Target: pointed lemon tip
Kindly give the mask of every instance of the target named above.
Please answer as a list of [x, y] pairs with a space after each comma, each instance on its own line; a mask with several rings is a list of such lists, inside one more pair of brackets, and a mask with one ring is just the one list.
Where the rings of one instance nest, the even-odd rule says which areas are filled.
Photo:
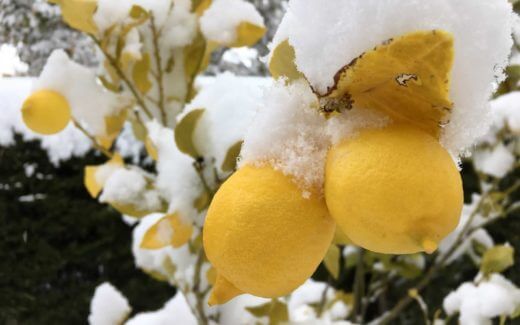
[[243, 294], [243, 292], [237, 288], [232, 284], [225, 278], [219, 275], [217, 275], [216, 281], [208, 300], [208, 305], [212, 306], [224, 304], [239, 295]]
[[431, 254], [437, 250], [438, 246], [436, 242], [432, 240], [428, 239], [424, 239], [422, 242], [422, 247], [424, 251], [428, 254]]

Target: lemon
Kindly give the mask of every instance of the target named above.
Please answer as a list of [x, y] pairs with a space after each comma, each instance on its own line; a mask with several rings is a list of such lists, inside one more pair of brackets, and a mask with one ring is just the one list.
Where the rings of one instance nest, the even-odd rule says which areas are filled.
[[22, 107], [22, 115], [24, 123], [33, 131], [45, 135], [49, 135], [57, 133], [63, 130], [67, 125], [71, 118], [71, 110], [68, 102], [62, 95], [54, 91], [48, 90], [41, 90], [34, 93], [25, 100]]
[[344, 141], [330, 150], [327, 158], [325, 184], [325, 198], [331, 215], [341, 229], [354, 243], [371, 251], [390, 254], [405, 254], [423, 251], [430, 253], [436, 250], [438, 243], [457, 227], [463, 203], [463, 194], [461, 178], [456, 165], [449, 154], [434, 137], [414, 127], [398, 123], [382, 129], [371, 129], [363, 130], [355, 137]]
[[262, 167], [244, 166], [226, 181], [216, 194], [209, 208], [203, 231], [203, 242], [207, 257], [217, 271], [217, 279], [209, 301], [210, 305], [224, 303], [238, 294], [247, 293], [266, 298], [283, 296], [289, 293], [305, 282], [313, 273], [325, 255], [334, 235], [336, 225], [329, 215], [323, 198], [316, 194], [307, 199], [303, 197], [301, 189], [293, 182], [292, 178], [268, 166]]

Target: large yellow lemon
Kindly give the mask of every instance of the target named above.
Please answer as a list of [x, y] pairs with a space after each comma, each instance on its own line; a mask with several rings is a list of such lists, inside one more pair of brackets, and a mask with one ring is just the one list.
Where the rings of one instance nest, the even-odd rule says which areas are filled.
[[414, 127], [405, 125], [393, 125], [385, 128], [363, 130], [355, 137], [344, 141], [330, 150], [327, 158], [325, 188], [325, 196], [330, 213], [341, 229], [354, 243], [371, 251], [390, 254], [405, 254], [423, 251], [430, 253], [436, 250], [439, 241], [452, 232], [458, 223], [463, 203], [463, 194], [461, 178], [456, 165], [449, 154], [434, 137]]
[[32, 130], [37, 133], [48, 135], [57, 133], [63, 130], [67, 125], [71, 118], [71, 110], [68, 102], [62, 95], [54, 91], [48, 90], [41, 90], [34, 93], [25, 100], [22, 107], [22, 116], [25, 124]]
[[217, 280], [209, 301], [210, 304], [221, 304], [241, 293], [247, 293], [263, 297], [278, 297], [288, 294], [306, 281], [313, 273], [323, 258], [332, 241], [335, 230], [335, 223], [329, 216], [324, 199], [313, 193], [309, 199], [304, 198], [300, 189], [291, 178], [270, 167], [260, 167], [244, 166], [224, 183], [215, 196], [208, 211], [204, 226], [203, 237], [204, 247], [208, 258], [217, 271]]

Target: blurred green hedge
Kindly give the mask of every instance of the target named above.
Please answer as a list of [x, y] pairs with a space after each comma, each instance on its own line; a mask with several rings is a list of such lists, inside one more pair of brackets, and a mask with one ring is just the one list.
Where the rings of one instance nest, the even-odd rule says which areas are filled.
[[[41, 149], [37, 141], [24, 143], [18, 135], [15, 146], [0, 149], [0, 324], [82, 324], [87, 322], [90, 300], [97, 285], [108, 280], [126, 295], [135, 311], [156, 310], [175, 294], [175, 289], [166, 284], [153, 280], [135, 267], [131, 251], [131, 228], [122, 221], [118, 213], [92, 199], [83, 187], [83, 165], [99, 163], [103, 160], [91, 153], [85, 158], [70, 160], [56, 167], [50, 163], [46, 152]], [[44, 198], [30, 202], [20, 201], [20, 197], [31, 194], [43, 194]], [[33, 177], [26, 177], [25, 164], [35, 164], [36, 168]]]

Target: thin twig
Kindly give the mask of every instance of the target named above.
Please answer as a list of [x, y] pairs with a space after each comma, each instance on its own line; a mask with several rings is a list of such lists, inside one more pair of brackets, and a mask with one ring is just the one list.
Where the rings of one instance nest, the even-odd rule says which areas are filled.
[[117, 74], [123, 81], [130, 91], [149, 119], [153, 119], [153, 116], [151, 112], [145, 102], [126, 75], [121, 69], [116, 59], [105, 50], [98, 39], [95, 36], [91, 35], [90, 36], [106, 58], [111, 66], [113, 67]]
[[152, 39], [154, 50], [154, 55], [156, 63], [157, 68], [157, 72], [156, 79], [158, 84], [159, 90], [159, 95], [158, 106], [161, 113], [161, 117], [163, 125], [166, 125], [167, 119], [165, 108], [164, 84], [163, 79], [163, 72], [159, 46], [159, 40], [160, 36], [158, 31], [156, 27], [154, 15], [151, 14], [150, 24], [152, 33]]
[[90, 139], [96, 149], [103, 153], [107, 158], [111, 159], [113, 156], [112, 152], [111, 152], [102, 146], [93, 135], [84, 128], [77, 120], [73, 119], [72, 119], [74, 126], [82, 132], [86, 137]]

